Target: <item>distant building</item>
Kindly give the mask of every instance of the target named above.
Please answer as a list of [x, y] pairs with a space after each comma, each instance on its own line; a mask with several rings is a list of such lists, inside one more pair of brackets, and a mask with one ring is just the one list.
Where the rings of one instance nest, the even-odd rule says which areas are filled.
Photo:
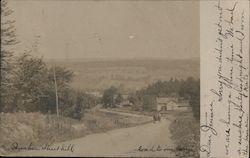
[[127, 94], [122, 94], [122, 98], [126, 100], [126, 98], [127, 100], [129, 95]]
[[190, 109], [190, 105], [189, 105], [188, 101], [181, 98], [182, 99], [179, 99], [175, 97], [160, 97], [156, 99], [157, 105], [157, 111], [186, 111]]
[[102, 93], [101, 92], [93, 91], [91, 92], [86, 92], [86, 94], [89, 94], [94, 96], [100, 98], [102, 97]]
[[127, 100], [123, 100], [120, 104], [121, 107], [129, 107], [133, 105]]
[[179, 98], [178, 100], [179, 108], [183, 110], [191, 110], [191, 105], [190, 107], [189, 101], [183, 98]]

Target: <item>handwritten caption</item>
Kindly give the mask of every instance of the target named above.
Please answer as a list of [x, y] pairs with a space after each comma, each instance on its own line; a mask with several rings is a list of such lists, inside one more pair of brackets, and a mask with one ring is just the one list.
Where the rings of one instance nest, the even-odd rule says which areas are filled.
[[155, 145], [151, 146], [139, 146], [136, 150], [136, 151], [141, 152], [167, 152], [167, 151], [171, 152], [182, 151], [194, 152], [194, 149], [190, 147], [191, 148], [185, 147], [181, 147], [177, 148], [166, 146], [168, 145], [164, 146], [158, 145]]
[[49, 151], [57, 151], [68, 152], [72, 152], [72, 154], [75, 150], [75, 145], [73, 144], [63, 144], [59, 145], [45, 144], [41, 146], [36, 146], [32, 143], [30, 143], [27, 145], [20, 145], [19, 143], [15, 142], [11, 144], [10, 149], [14, 151], [30, 151], [34, 150]]

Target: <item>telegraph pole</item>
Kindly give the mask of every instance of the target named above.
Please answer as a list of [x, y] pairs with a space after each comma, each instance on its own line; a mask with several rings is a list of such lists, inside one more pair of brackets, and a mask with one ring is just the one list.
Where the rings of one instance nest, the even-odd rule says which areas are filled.
[[59, 111], [58, 102], [58, 98], [57, 85], [57, 81], [56, 77], [55, 66], [54, 67], [54, 81], [55, 87], [56, 101], [56, 105], [57, 119], [59, 116]]

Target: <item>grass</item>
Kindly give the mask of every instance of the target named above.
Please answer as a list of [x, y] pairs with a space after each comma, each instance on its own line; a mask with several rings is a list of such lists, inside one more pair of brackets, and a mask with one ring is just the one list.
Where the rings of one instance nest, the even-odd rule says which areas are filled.
[[93, 110], [87, 111], [81, 121], [75, 120], [70, 118], [62, 117], [58, 118], [54, 115], [44, 115], [40, 113], [25, 113], [21, 112], [15, 113], [0, 113], [0, 155], [6, 155], [12, 152], [11, 149], [11, 144], [16, 142], [22, 146], [27, 146], [31, 143], [37, 145], [35, 146], [40, 146], [47, 143], [63, 142], [64, 141], [82, 137], [92, 133], [104, 132], [112, 129], [119, 128], [129, 127], [144, 123], [147, 121], [145, 118], [137, 118], [108, 113]]
[[98, 111], [90, 111], [87, 113], [85, 115], [83, 119], [84, 124], [86, 124], [92, 132], [104, 132], [111, 129], [122, 128], [126, 127], [130, 127], [145, 123], [149, 122], [149, 119], [145, 117], [140, 117], [126, 116], [113, 113], [106, 112], [100, 111], [96, 110]]
[[74, 124], [79, 124], [79, 121], [68, 118], [61, 117], [57, 122], [57, 117], [53, 115], [45, 115], [38, 113], [27, 113], [19, 112], [17, 113], [1, 113], [0, 116], [0, 155], [10, 152], [11, 144], [15, 142], [21, 145], [25, 146], [31, 143], [35, 143], [37, 145], [41, 145], [45, 143], [50, 143], [67, 140], [76, 137], [80, 137], [87, 133], [83, 127], [80, 132], [73, 127]]
[[181, 158], [199, 158], [200, 135], [199, 130], [199, 122], [193, 118], [192, 113], [181, 113], [172, 123], [170, 127], [170, 130], [172, 134], [172, 139], [174, 140], [177, 147], [176, 148], [176, 157]]

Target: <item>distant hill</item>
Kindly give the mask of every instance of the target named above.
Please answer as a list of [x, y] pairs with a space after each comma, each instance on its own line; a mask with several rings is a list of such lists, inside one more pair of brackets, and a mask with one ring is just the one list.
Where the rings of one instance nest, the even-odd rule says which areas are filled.
[[75, 72], [75, 78], [72, 84], [74, 88], [90, 91], [100, 91], [113, 85], [118, 87], [122, 92], [126, 93], [145, 87], [149, 84], [158, 80], [168, 80], [172, 78], [183, 79], [190, 77], [199, 78], [199, 73], [200, 67], [199, 60], [182, 60], [152, 59], [154, 60], [147, 59], [143, 60], [133, 59], [126, 59], [122, 60], [121, 59], [117, 60], [70, 60], [66, 61], [61, 60], [47, 61], [48, 66], [56, 65], [65, 67]]

